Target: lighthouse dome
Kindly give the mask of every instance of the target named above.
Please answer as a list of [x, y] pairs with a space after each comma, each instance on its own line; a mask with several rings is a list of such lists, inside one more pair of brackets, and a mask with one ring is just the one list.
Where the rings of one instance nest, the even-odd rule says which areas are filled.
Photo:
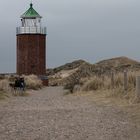
[[34, 11], [33, 4], [31, 2], [30, 7], [25, 13], [20, 16], [22, 18], [42, 18], [38, 13], [38, 11], [37, 13], [35, 9]]

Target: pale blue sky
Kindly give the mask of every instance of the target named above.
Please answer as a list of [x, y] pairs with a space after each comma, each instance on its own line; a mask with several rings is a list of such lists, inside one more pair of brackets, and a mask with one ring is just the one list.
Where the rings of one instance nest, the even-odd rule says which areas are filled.
[[[53, 67], [61, 65], [65, 63], [70, 62], [77, 59], [83, 59], [92, 63], [105, 59], [120, 56], [126, 56], [140, 61], [140, 1], [138, 0], [38, 0], [33, 0], [34, 7], [43, 18], [42, 21], [44, 26], [47, 26], [48, 31], [47, 44], [47, 67]], [[0, 0], [0, 18], [1, 16], [0, 24], [1, 22], [0, 31], [0, 49], [1, 47], [0, 56], [0, 73], [5, 72], [16, 72], [16, 26], [20, 26], [20, 15], [26, 11], [29, 8], [30, 0]]]

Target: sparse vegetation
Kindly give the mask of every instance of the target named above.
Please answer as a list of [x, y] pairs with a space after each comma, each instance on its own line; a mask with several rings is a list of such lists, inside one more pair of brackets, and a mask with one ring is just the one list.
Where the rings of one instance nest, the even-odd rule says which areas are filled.
[[[52, 81], [56, 85], [63, 85], [65, 89], [70, 89], [68, 90], [72, 93], [79, 92], [85, 92], [83, 93], [92, 92], [94, 93], [97, 92], [101, 94], [106, 94], [106, 97], [117, 98], [125, 99], [131, 101], [129, 102], [134, 102], [137, 100], [135, 96], [136, 76], [140, 74], [140, 63], [134, 60], [130, 59], [126, 57], [117, 57], [119, 58], [114, 58], [106, 60], [101, 61], [93, 65], [86, 62], [82, 63], [76, 69], [72, 69], [68, 70], [68, 66], [67, 69], [67, 77], [60, 76], [64, 73], [62, 68], [59, 72], [54, 73], [53, 77], [53, 79], [51, 75]], [[124, 90], [124, 70], [128, 70], [127, 81], [127, 90], [128, 91]], [[68, 72], [73, 70], [73, 74]], [[114, 73], [113, 77], [113, 81], [112, 78], [112, 72]], [[72, 62], [71, 65], [74, 65], [74, 62]], [[64, 65], [63, 68], [65, 69]], [[59, 79], [58, 77], [59, 74]]]
[[[2, 99], [6, 97], [7, 97], [7, 96], [11, 90], [9, 86], [9, 83], [14, 83], [14, 82], [16, 75], [15, 76], [7, 75], [3, 76], [3, 74], [0, 79], [0, 99]], [[36, 90], [42, 88], [43, 84], [42, 86], [42, 81], [35, 75], [24, 76], [23, 74], [24, 80], [25, 78], [26, 88], [28, 89], [32, 89]], [[23, 95], [23, 96], [27, 96], [29, 94], [25, 92]], [[17, 93], [16, 94], [17, 96]]]

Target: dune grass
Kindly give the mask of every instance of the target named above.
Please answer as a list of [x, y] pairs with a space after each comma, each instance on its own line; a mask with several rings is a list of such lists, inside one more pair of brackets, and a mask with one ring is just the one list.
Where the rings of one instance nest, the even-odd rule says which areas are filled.
[[11, 95], [16, 96], [29, 96], [28, 88], [29, 89], [37, 90], [43, 87], [42, 81], [35, 75], [31, 75], [25, 76], [24, 75], [21, 77], [24, 77], [26, 86], [26, 91], [21, 94], [18, 92], [15, 93], [14, 89], [10, 88], [9, 83], [14, 83], [16, 75], [15, 76], [7, 75], [8, 76], [4, 76], [0, 78], [0, 99], [5, 99], [6, 97], [10, 97]]
[[[136, 72], [132, 72], [130, 70], [127, 74], [127, 90], [124, 89], [124, 73], [115, 73], [114, 76], [113, 81], [113, 85], [112, 83], [112, 79], [111, 74], [109, 75], [104, 74], [102, 75], [95, 75], [88, 77], [79, 79], [75, 86], [79, 85], [81, 90], [75, 91], [73, 89], [74, 93], [77, 92], [84, 94], [92, 93], [93, 95], [97, 94], [96, 97], [102, 95], [103, 95], [102, 98], [110, 98], [118, 100], [123, 100], [128, 103], [139, 103], [140, 101], [140, 100], [136, 95], [135, 86], [136, 88], [136, 76], [140, 75], [140, 71]], [[68, 84], [67, 87], [70, 91], [72, 91], [71, 88], [74, 89], [73, 84], [76, 81], [72, 81], [71, 84]]]

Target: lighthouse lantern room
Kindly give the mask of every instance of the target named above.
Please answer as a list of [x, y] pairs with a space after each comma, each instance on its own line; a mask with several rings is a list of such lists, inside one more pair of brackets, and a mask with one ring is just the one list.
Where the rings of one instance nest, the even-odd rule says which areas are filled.
[[42, 17], [33, 9], [33, 5], [31, 2], [30, 7], [22, 16], [21, 14], [21, 27], [17, 27], [17, 34], [32, 33], [37, 33], [46, 34], [46, 27], [42, 27], [41, 24], [41, 19]]

